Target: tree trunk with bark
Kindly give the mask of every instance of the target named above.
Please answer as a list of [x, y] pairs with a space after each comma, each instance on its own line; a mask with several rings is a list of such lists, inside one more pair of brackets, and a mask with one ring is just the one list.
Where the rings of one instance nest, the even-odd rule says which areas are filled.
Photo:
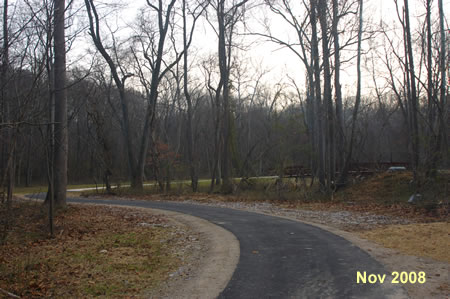
[[322, 189], [325, 188], [326, 182], [325, 182], [324, 159], [324, 143], [323, 124], [322, 122], [323, 118], [322, 95], [321, 89], [320, 70], [320, 66], [318, 46], [317, 27], [317, 4], [316, 0], [310, 0], [310, 20], [312, 32], [311, 43], [313, 62], [312, 62], [314, 70], [314, 84], [315, 88], [314, 97], [316, 116], [316, 126], [315, 124], [318, 148], [317, 158], [318, 174], [319, 182]]
[[340, 76], [340, 49], [338, 27], [339, 18], [338, 13], [338, 0], [333, 0], [332, 3], [333, 7], [332, 30], [333, 41], [334, 51], [334, 76], [336, 111], [336, 147], [337, 151], [336, 160], [336, 167], [338, 172], [341, 173], [343, 169], [345, 158], [345, 144], [343, 112], [342, 93], [341, 89]]
[[404, 7], [405, 27], [404, 27], [406, 39], [405, 42], [406, 43], [407, 61], [406, 66], [409, 77], [410, 97], [410, 102], [409, 106], [410, 108], [411, 138], [411, 156], [414, 179], [415, 182], [418, 183], [418, 174], [420, 158], [420, 143], [419, 138], [418, 117], [417, 119], [418, 111], [418, 103], [416, 85], [416, 79], [414, 65], [412, 46], [411, 31], [409, 13], [409, 5], [408, 0], [404, 0]]
[[326, 149], [325, 156], [327, 180], [326, 185], [327, 192], [331, 192], [332, 184], [334, 181], [335, 168], [334, 159], [334, 111], [332, 102], [331, 85], [330, 54], [328, 33], [327, 10], [327, 2], [324, 0], [319, 0], [318, 5], [318, 9], [322, 39], [322, 63], [324, 74], [323, 89], [324, 87], [323, 98], [323, 103], [326, 108], [325, 126], [326, 131], [325, 136], [325, 143]]
[[229, 70], [228, 66], [229, 62], [228, 59], [229, 53], [227, 53], [226, 34], [226, 23], [225, 1], [223, 0], [219, 0], [217, 9], [218, 27], [218, 49], [219, 65], [221, 81], [223, 82], [222, 89], [223, 114], [222, 123], [222, 138], [223, 142], [222, 153], [222, 193], [232, 193], [231, 170], [231, 158], [230, 135], [230, 116], [231, 118], [229, 100]]
[[347, 178], [352, 158], [353, 150], [355, 139], [355, 134], [356, 126], [361, 99], [361, 47], [363, 27], [363, 0], [359, 0], [359, 26], [358, 31], [357, 54], [357, 89], [356, 93], [355, 104], [352, 115], [352, 124], [351, 129], [349, 146], [348, 148], [344, 166], [340, 175], [338, 182], [338, 184], [344, 184], [347, 182]]
[[65, 0], [55, 0], [54, 9], [54, 50], [55, 58], [54, 67], [55, 77], [54, 81], [55, 109], [55, 129], [54, 166], [54, 198], [56, 207], [64, 207], [66, 203], [67, 175], [68, 140], [67, 119], [67, 102], [66, 79], [66, 58], [65, 35]]
[[186, 0], [183, 0], [183, 6], [182, 10], [183, 20], [183, 34], [184, 62], [183, 66], [184, 70], [184, 80], [183, 89], [187, 104], [187, 121], [186, 134], [188, 150], [189, 170], [190, 168], [191, 185], [193, 192], [197, 192], [198, 184], [198, 177], [196, 169], [196, 162], [194, 156], [194, 145], [192, 125], [193, 110], [192, 103], [191, 95], [188, 88], [189, 79], [188, 74], [188, 43], [186, 15]]
[[444, 23], [445, 21], [445, 17], [443, 5], [443, 0], [438, 0], [439, 18], [440, 40], [440, 52], [439, 63], [441, 82], [439, 90], [440, 91], [440, 95], [438, 113], [438, 117], [439, 127], [438, 131], [437, 136], [436, 146], [434, 150], [437, 153], [434, 157], [433, 165], [437, 165], [440, 158], [444, 158], [442, 156], [443, 152], [448, 163], [450, 163], [449, 147], [448, 142], [448, 125], [445, 124], [448, 123], [447, 106], [447, 77], [446, 73], [447, 69], [447, 63], [446, 59], [447, 55], [446, 42], [446, 35]]

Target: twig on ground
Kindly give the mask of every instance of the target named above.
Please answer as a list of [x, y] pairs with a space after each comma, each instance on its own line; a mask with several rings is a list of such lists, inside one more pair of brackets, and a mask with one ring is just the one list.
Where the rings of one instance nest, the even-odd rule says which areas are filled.
[[5, 290], [0, 288], [0, 292], [10, 297], [15, 298], [22, 298], [18, 296]]

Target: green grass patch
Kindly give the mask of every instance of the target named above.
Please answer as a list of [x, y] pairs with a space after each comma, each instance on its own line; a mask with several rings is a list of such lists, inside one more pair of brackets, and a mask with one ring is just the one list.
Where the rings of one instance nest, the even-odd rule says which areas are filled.
[[[45, 192], [47, 192], [49, 186], [45, 185], [40, 185], [40, 186], [20, 187], [15, 187], [14, 190], [14, 194], [18, 195], [33, 194]], [[71, 189], [90, 188], [95, 188], [96, 186], [95, 184], [83, 184], [81, 185], [69, 185], [68, 184], [67, 189]], [[102, 185], [97, 185], [97, 188], [98, 187], [102, 187]]]

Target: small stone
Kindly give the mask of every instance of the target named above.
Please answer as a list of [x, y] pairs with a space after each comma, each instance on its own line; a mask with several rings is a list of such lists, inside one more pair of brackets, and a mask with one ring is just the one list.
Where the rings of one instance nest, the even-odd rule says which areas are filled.
[[409, 198], [408, 203], [414, 203], [420, 200], [421, 200], [422, 196], [422, 195], [417, 193], [417, 194], [410, 195], [412, 196]]
[[108, 251], [104, 249], [99, 252], [103, 254], [104, 254], [108, 252]]

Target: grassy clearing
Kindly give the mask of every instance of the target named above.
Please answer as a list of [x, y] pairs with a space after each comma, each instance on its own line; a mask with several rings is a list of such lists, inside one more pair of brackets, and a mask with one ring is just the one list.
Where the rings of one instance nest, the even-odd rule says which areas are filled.
[[[111, 298], [120, 298], [131, 296], [145, 297], [148, 291], [157, 287], [160, 283], [168, 278], [168, 274], [177, 269], [181, 263], [178, 253], [180, 231], [166, 224], [166, 219], [135, 210], [90, 206], [71, 206], [56, 215], [56, 235], [54, 239], [49, 238], [46, 229], [45, 213], [41, 204], [16, 202], [13, 208], [14, 230], [9, 233], [5, 243], [0, 246], [0, 288], [23, 297], [68, 297], [73, 298], [101, 296]], [[144, 227], [139, 223], [147, 223]]]
[[[14, 194], [18, 195], [33, 194], [45, 192], [47, 192], [48, 188], [48, 186], [44, 185], [40, 186], [20, 187], [15, 187], [14, 190]], [[81, 185], [69, 185], [68, 184], [67, 189], [90, 188], [94, 188], [97, 186], [94, 184], [83, 184]], [[97, 185], [98, 187], [102, 187], [101, 185]]]

